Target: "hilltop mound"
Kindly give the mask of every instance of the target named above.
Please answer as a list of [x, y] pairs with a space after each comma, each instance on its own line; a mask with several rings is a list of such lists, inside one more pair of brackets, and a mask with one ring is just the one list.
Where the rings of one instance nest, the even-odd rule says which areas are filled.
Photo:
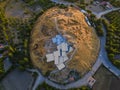
[[[63, 70], [59, 72], [65, 76], [63, 77], [57, 71], [57, 77], [61, 77], [62, 79], [58, 78], [61, 80], [66, 76], [67, 77], [68, 72], [67, 74], [66, 69], [69, 73], [70, 70], [75, 70], [81, 74], [82, 75], [84, 74], [91, 69], [92, 66], [95, 62], [97, 58], [99, 50], [99, 40], [96, 34], [93, 29], [89, 26], [88, 25], [85, 20], [85, 15], [78, 10], [74, 8], [70, 7], [65, 9], [62, 9], [55, 7], [53, 8], [52, 8], [47, 11], [41, 16], [38, 19], [31, 34], [30, 52], [32, 61], [35, 66], [41, 70], [43, 74], [46, 74], [46, 72], [49, 72], [53, 70], [57, 69], [53, 62], [47, 63], [46, 60], [46, 56], [45, 58], [46, 53], [52, 52], [52, 51], [56, 49], [53, 44], [52, 47], [53, 48], [48, 48], [51, 44], [51, 39], [56, 35], [60, 33], [61, 34], [66, 38], [68, 42], [72, 44], [74, 48], [73, 54], [69, 53], [71, 54], [68, 55], [70, 60], [66, 63], [66, 68]], [[73, 55], [72, 57], [70, 56]]]

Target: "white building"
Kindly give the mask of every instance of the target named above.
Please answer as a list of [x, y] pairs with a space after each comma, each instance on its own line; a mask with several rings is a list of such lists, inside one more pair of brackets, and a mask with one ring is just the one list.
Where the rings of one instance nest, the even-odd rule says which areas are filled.
[[[74, 48], [70, 47], [69, 46], [66, 42], [64, 42], [62, 43], [58, 45], [57, 44], [57, 49], [59, 50], [52, 52], [54, 53], [48, 54], [46, 55], [47, 61], [48, 62], [54, 61], [54, 63], [60, 71], [61, 70], [64, 68], [65, 68], [64, 62], [68, 60], [69, 59], [67, 55], [67, 52], [71, 52], [73, 49]], [[68, 48], [68, 46], [69, 47], [69, 51]], [[55, 41], [54, 39], [53, 41]]]
[[56, 65], [59, 70], [61, 70], [66, 67], [65, 66], [63, 63], [61, 64]]
[[54, 61], [55, 58], [53, 54], [48, 54], [46, 55], [47, 61], [48, 62]]
[[89, 86], [92, 87], [96, 81], [93, 77], [89, 77], [87, 81]]
[[67, 43], [63, 43], [61, 44], [62, 48], [62, 51], [66, 52], [67, 50], [68, 52], [68, 44]]

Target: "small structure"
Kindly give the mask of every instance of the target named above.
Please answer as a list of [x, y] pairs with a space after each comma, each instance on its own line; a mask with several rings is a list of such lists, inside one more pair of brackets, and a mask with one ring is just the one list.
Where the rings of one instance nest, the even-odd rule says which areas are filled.
[[93, 77], [89, 77], [88, 80], [88, 87], [89, 85], [92, 89], [92, 87], [96, 81]]
[[47, 61], [48, 62], [54, 61], [54, 55], [52, 54], [48, 54], [46, 55]]
[[62, 43], [61, 46], [62, 51], [64, 52], [68, 51], [68, 44], [66, 43]]
[[85, 15], [85, 19], [88, 25], [91, 26], [91, 24], [86, 16]]
[[59, 70], [63, 70], [61, 69], [65, 68], [65, 66], [62, 62], [61, 64], [58, 64], [57, 67]]
[[0, 54], [0, 58], [4, 57], [2, 56], [4, 55]]
[[107, 3], [108, 2], [104, 1], [99, 4], [101, 5], [106, 5]]
[[85, 14], [87, 14], [87, 11], [86, 11], [82, 9], [81, 12]]
[[0, 44], [0, 49], [3, 49], [4, 47], [4, 45]]
[[108, 2], [104, 1], [99, 4], [103, 6], [104, 6], [108, 9], [112, 9], [114, 7]]
[[116, 55], [115, 56], [114, 58], [120, 60], [120, 54]]

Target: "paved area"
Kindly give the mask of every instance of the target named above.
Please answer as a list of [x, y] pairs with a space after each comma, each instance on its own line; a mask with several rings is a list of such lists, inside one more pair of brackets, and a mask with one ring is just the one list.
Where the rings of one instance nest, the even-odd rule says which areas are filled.
[[89, 5], [85, 8], [93, 12], [96, 12], [97, 13], [105, 11], [106, 10], [101, 7], [102, 6], [96, 5]]
[[4, 90], [27, 90], [32, 87], [29, 86], [31, 85], [31, 81], [33, 81], [33, 79], [34, 79], [30, 73], [26, 72], [27, 71], [22, 72], [17, 69], [15, 69], [15, 70], [9, 73], [1, 82], [1, 83], [4, 88]]
[[50, 1], [54, 2], [58, 4], [62, 4], [67, 5], [70, 6], [68, 5], [73, 5], [75, 4], [62, 0], [52, 0]]

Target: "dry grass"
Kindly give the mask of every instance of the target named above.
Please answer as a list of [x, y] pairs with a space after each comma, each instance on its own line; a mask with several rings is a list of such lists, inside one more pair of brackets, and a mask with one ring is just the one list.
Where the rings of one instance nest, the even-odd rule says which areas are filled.
[[[45, 56], [47, 50], [45, 49], [45, 45], [46, 41], [50, 39], [56, 35], [57, 34], [58, 34], [57, 30], [55, 28], [55, 18], [57, 18], [57, 20], [58, 26], [60, 30], [59, 30], [63, 36], [67, 38], [68, 42], [74, 43], [74, 47], [76, 48], [77, 46], [77, 50], [72, 60], [71, 60], [67, 63], [67, 67], [71, 69], [75, 69], [80, 72], [81, 72], [82, 75], [92, 68], [92, 66], [95, 62], [96, 61], [99, 50], [99, 40], [94, 31], [91, 27], [89, 27], [85, 21], [84, 16], [80, 11], [70, 7], [67, 9], [60, 9], [56, 7], [54, 7], [45, 12], [37, 21], [32, 32], [30, 48], [31, 50], [31, 57], [34, 65], [42, 70], [43, 73], [47, 72], [49, 70], [54, 70], [55, 68], [55, 66], [52, 61], [52, 63], [47, 63], [46, 60], [42, 60], [42, 56]], [[38, 44], [38, 48], [35, 50], [31, 49], [33, 48], [35, 44]], [[35, 55], [36, 50], [38, 53], [38, 55]]]
[[82, 75], [87, 72], [87, 71], [91, 69], [92, 66], [95, 62], [96, 61], [99, 49], [99, 44], [98, 46], [99, 40], [97, 42], [97, 38], [95, 34], [96, 33], [92, 33], [93, 35], [92, 36], [92, 40], [88, 42], [86, 39], [83, 43], [82, 41], [80, 42], [78, 47], [77, 50], [77, 51], [74, 56], [72, 60], [70, 62], [69, 60], [68, 67], [72, 69], [73, 68], [80, 72]]

